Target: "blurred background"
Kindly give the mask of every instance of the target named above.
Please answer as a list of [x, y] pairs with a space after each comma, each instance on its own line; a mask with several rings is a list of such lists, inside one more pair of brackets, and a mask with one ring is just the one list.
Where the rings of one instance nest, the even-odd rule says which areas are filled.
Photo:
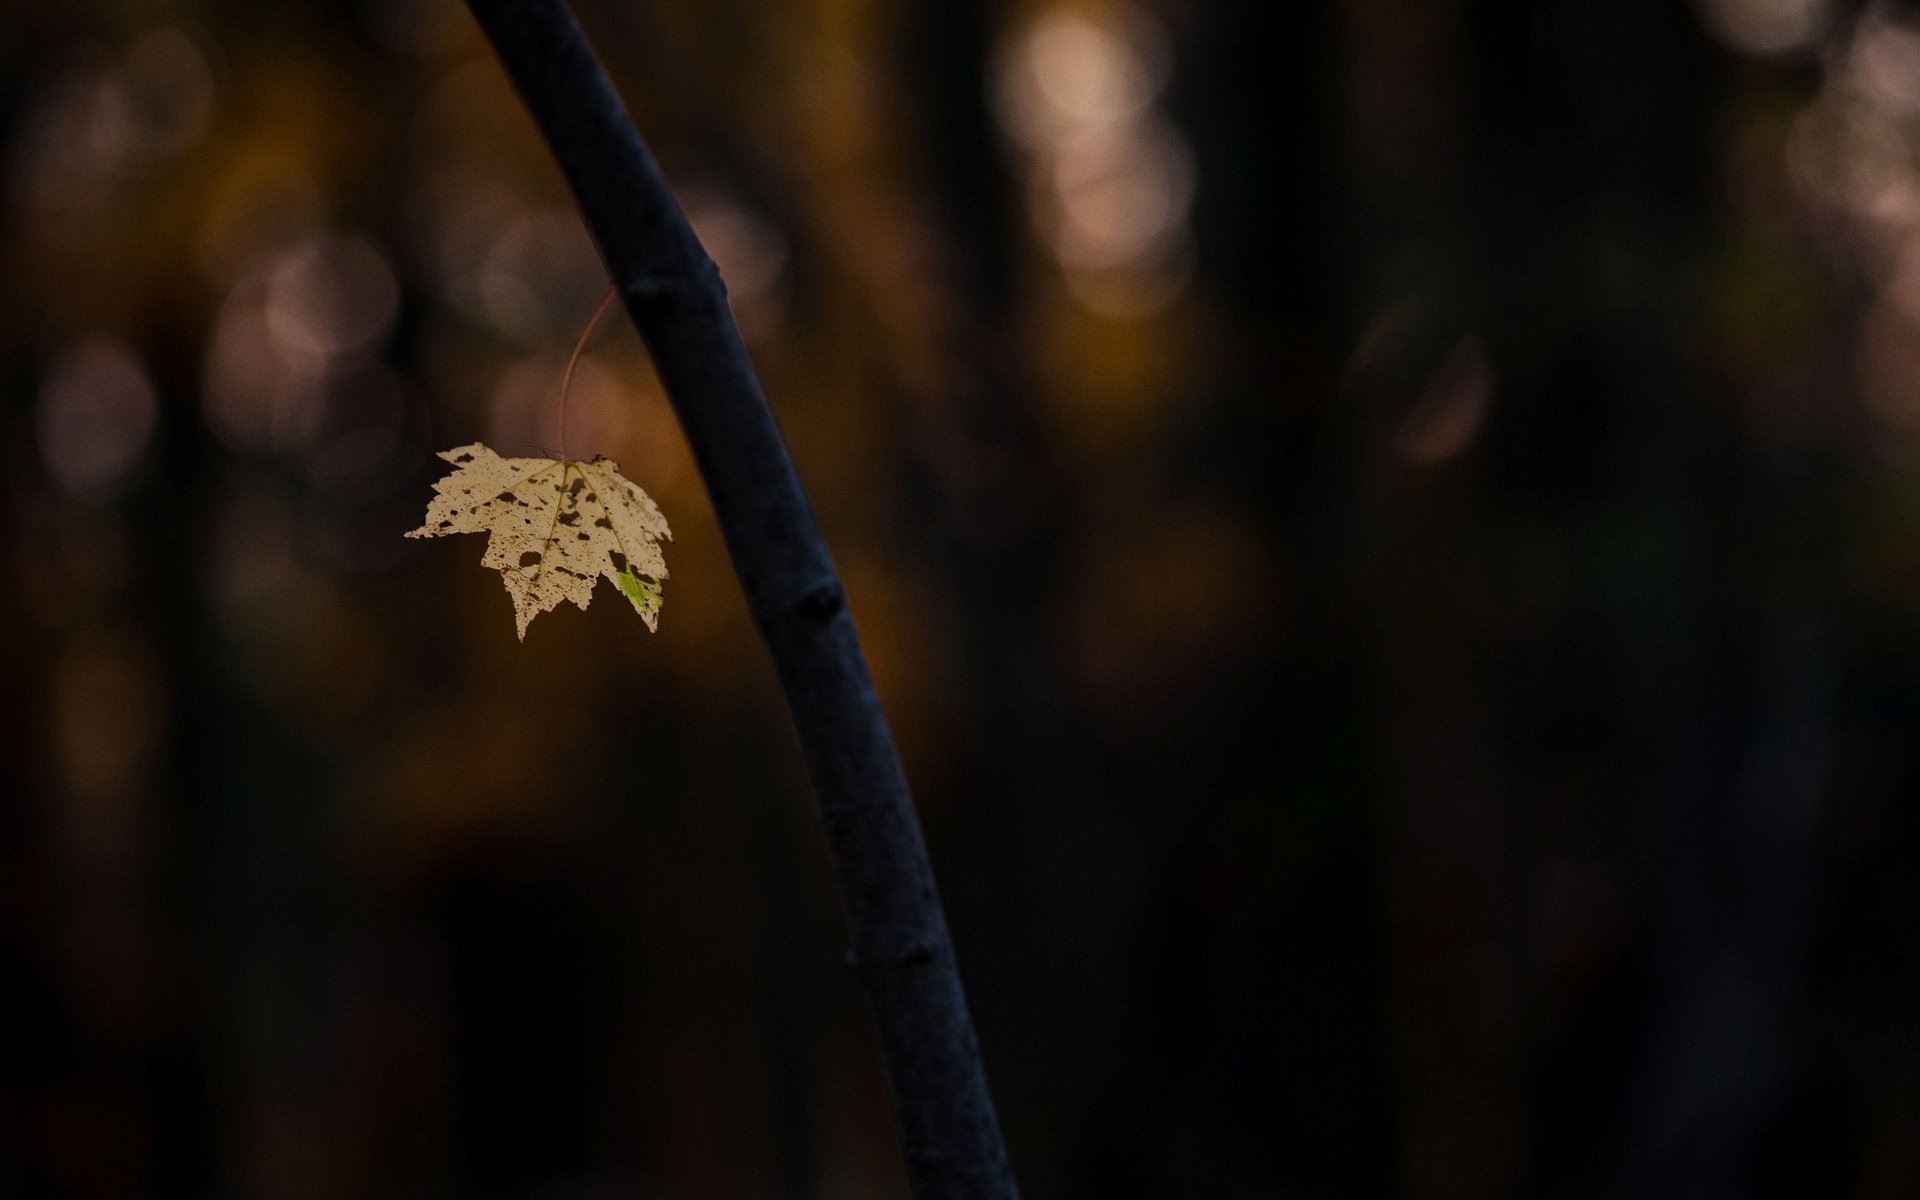
[[[1920, 39], [1920, 11], [1827, 0], [581, 0], [579, 12], [715, 257], [837, 555], [921, 806], [1012, 1152], [1029, 1197], [1905, 1197], [1920, 1195]], [[904, 1198], [876, 1045], [843, 957], [832, 879], [786, 718], [678, 431], [630, 327], [609, 319], [576, 377], [569, 447], [612, 456], [660, 502], [677, 534], [657, 637], [615, 597], [541, 618], [522, 645], [478, 537], [408, 542], [450, 445], [550, 454], [560, 369], [607, 282], [555, 170], [462, 8], [451, 0], [7, 0], [0, 39], [0, 1197]]]

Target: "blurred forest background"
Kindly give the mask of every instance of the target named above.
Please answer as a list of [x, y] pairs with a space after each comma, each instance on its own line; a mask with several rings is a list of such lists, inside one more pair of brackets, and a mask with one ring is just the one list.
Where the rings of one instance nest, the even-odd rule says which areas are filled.
[[[920, 801], [1015, 1163], [1030, 1197], [1913, 1197], [1920, 1184], [1920, 12], [1822, 0], [582, 0], [577, 9], [717, 260], [837, 555]], [[885, 1092], [795, 745], [689, 460], [632, 329], [609, 320], [576, 380], [571, 449], [615, 456], [675, 526], [661, 632], [651, 637], [617, 596], [541, 619], [522, 646], [478, 538], [409, 543], [446, 447], [482, 438], [507, 454], [549, 452], [560, 367], [607, 282], [550, 161], [463, 10], [450, 0], [6, 0], [0, 40], [0, 1197], [904, 1197]]]

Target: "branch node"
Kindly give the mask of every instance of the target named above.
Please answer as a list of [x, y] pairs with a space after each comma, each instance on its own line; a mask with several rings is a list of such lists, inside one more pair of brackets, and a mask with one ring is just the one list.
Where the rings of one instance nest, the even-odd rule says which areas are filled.
[[833, 618], [845, 608], [845, 598], [843, 590], [837, 581], [829, 581], [807, 591], [792, 606], [793, 613], [804, 620], [823, 623]]

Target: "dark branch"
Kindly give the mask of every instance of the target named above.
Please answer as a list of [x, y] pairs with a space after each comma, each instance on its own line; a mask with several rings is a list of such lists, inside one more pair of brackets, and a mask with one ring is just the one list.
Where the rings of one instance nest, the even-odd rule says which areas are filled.
[[849, 926], [852, 958], [878, 1026], [909, 1174], [918, 1200], [1017, 1197], [926, 851], [905, 780], [831, 559], [726, 303], [723, 286], [573, 18], [560, 0], [468, 0], [564, 172], [630, 315], [649, 349], [697, 461], [748, 603], [775, 662], [821, 809]]

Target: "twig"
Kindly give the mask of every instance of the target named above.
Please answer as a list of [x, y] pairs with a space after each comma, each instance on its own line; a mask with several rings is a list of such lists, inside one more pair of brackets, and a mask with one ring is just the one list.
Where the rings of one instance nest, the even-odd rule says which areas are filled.
[[726, 303], [723, 284], [562, 0], [468, 0], [561, 167], [684, 429], [752, 613], [774, 660], [822, 813], [850, 933], [850, 958], [875, 1016], [910, 1180], [918, 1200], [1017, 1197], [927, 854], [910, 796], [833, 563]]

